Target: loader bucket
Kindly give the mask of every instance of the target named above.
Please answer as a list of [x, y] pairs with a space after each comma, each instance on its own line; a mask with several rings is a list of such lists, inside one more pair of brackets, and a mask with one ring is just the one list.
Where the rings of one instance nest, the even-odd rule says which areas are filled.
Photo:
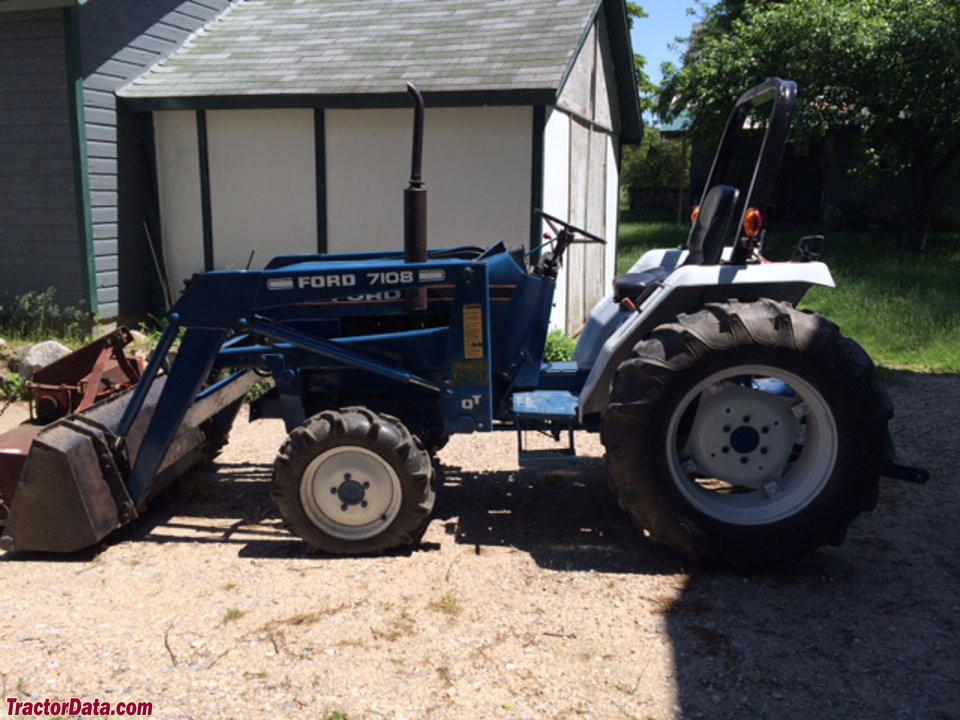
[[[133, 390], [115, 395], [83, 412], [71, 414], [40, 431], [34, 439], [21, 472], [3, 538], [3, 549], [19, 551], [70, 552], [94, 545], [114, 530], [139, 516], [127, 489], [126, 482], [166, 380], [162, 376], [153, 382], [141, 409], [123, 442], [118, 442], [116, 431]], [[205, 429], [214, 419], [219, 429], [231, 423], [247, 390], [256, 378], [249, 373], [195, 404], [179, 429], [150, 488], [151, 496], [178, 476], [207, 458], [208, 444]]]

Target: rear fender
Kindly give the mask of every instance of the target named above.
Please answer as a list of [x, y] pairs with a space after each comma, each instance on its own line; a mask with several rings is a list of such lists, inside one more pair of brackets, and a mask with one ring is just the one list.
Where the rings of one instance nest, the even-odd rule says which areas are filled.
[[[621, 312], [626, 316], [605, 339], [595, 358], [589, 375], [580, 395], [581, 420], [587, 415], [602, 412], [608, 403], [610, 384], [619, 365], [627, 358], [634, 346], [657, 326], [670, 321], [680, 314], [696, 311], [708, 303], [733, 300], [748, 301], [765, 298], [797, 304], [811, 286], [836, 287], [827, 265], [817, 262], [805, 263], [771, 263], [740, 265], [681, 265], [671, 272], [642, 304], [637, 313]], [[598, 304], [593, 311], [607, 318], [608, 327], [613, 324], [609, 311]], [[600, 302], [612, 304], [611, 295]]]

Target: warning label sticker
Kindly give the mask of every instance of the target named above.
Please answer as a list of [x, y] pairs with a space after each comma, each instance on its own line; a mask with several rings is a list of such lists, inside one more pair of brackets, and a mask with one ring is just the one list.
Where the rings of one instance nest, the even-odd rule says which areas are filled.
[[484, 359], [484, 340], [483, 311], [481, 305], [465, 305], [463, 309], [464, 343], [464, 359]]

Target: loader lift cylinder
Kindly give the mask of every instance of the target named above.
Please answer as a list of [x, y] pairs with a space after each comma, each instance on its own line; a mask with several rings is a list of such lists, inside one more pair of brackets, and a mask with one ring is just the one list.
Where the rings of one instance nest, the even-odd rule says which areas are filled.
[[[427, 253], [427, 193], [422, 178], [423, 131], [424, 119], [424, 102], [421, 94], [412, 83], [407, 83], [407, 89], [414, 102], [414, 116], [411, 173], [408, 187], [404, 190], [404, 261], [408, 263], [426, 263]], [[426, 288], [413, 288], [407, 290], [405, 295], [408, 309], [412, 311], [424, 311], [427, 307]]]

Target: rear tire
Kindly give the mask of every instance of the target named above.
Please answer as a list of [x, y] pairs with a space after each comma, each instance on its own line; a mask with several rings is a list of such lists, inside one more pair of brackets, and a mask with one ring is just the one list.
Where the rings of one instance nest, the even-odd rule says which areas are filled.
[[355, 407], [321, 412], [290, 433], [275, 462], [274, 497], [281, 515], [290, 530], [300, 536], [312, 550], [338, 555], [375, 553], [418, 542], [428, 525], [435, 498], [435, 474], [429, 455], [418, 440], [394, 417]]
[[872, 361], [856, 343], [841, 336], [837, 327], [817, 315], [802, 312], [785, 303], [763, 300], [752, 303], [718, 303], [655, 329], [618, 368], [601, 428], [608, 470], [621, 505], [646, 534], [694, 559], [730, 565], [742, 570], [765, 569], [791, 561], [824, 544], [840, 545], [855, 515], [876, 505], [878, 475], [894, 456], [887, 423], [893, 412], [889, 397], [874, 377]]

